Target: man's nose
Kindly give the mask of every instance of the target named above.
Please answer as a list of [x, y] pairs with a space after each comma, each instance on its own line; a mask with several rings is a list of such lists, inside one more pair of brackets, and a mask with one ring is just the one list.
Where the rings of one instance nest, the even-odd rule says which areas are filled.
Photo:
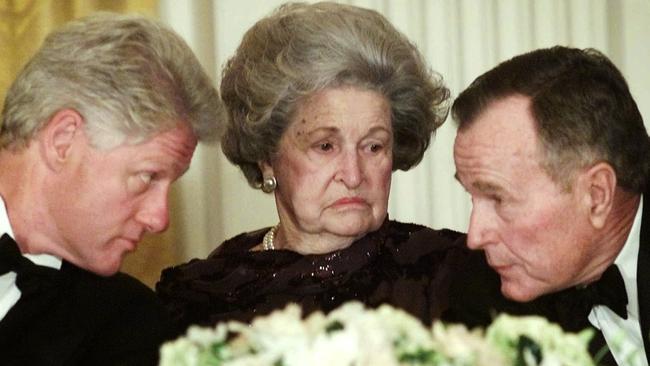
[[146, 231], [150, 233], [159, 233], [165, 231], [169, 225], [169, 217], [168, 196], [169, 188], [167, 187], [161, 187], [154, 191], [150, 192], [150, 197], [148, 197], [143, 201], [136, 218], [140, 223], [144, 225]]
[[489, 244], [495, 242], [496, 232], [492, 220], [491, 215], [479, 204], [474, 203], [472, 208], [467, 236], [467, 245], [470, 249], [477, 250], [482, 249]]

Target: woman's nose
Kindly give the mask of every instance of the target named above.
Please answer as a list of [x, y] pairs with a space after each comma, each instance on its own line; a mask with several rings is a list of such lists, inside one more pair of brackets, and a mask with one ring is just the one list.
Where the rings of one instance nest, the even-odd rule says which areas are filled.
[[346, 152], [342, 157], [340, 164], [339, 169], [337, 173], [336, 180], [341, 182], [345, 184], [348, 188], [353, 188], [358, 187], [361, 183], [363, 178], [361, 157], [357, 151], [353, 151], [349, 152]]

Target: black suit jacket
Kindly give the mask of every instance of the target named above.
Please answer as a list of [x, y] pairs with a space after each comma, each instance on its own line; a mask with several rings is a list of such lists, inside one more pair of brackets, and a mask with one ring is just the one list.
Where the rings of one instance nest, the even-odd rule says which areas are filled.
[[[463, 323], [470, 327], [487, 326], [497, 313], [507, 313], [517, 315], [541, 315], [554, 322], [559, 324], [567, 331], [575, 332], [592, 327], [583, 311], [579, 311], [573, 306], [574, 288], [543, 296], [531, 302], [521, 303], [506, 299], [501, 293], [499, 275], [487, 265], [483, 251], [478, 251], [473, 253], [461, 267], [450, 288], [450, 307], [442, 316], [443, 321]], [[640, 326], [644, 342], [646, 357], [650, 358], [650, 192], [645, 192], [644, 200], [637, 271], [637, 283], [640, 317]], [[590, 345], [590, 352], [595, 355], [606, 345], [602, 333], [596, 330], [596, 334]], [[612, 355], [607, 352], [601, 361], [601, 365], [616, 365]]]
[[109, 277], [101, 277], [63, 261], [57, 283], [52, 285], [42, 284], [33, 295], [23, 296], [0, 323], [0, 364], [5, 365], [157, 365], [159, 345], [169, 337], [170, 323], [165, 311], [151, 290], [135, 279], [125, 274], [119, 274]]

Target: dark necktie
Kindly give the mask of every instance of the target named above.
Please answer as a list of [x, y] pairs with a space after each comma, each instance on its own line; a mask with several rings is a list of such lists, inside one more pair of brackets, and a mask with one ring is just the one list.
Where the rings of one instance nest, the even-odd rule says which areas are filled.
[[594, 305], [605, 305], [617, 314], [623, 319], [627, 319], [627, 307], [628, 300], [623, 279], [616, 265], [610, 265], [603, 274], [600, 279], [582, 288], [577, 288], [578, 294], [582, 297], [587, 315]]
[[58, 282], [58, 270], [49, 267], [41, 266], [35, 264], [21, 254], [16, 242], [8, 234], [3, 234], [0, 240], [0, 276], [12, 271], [17, 273], [16, 284], [24, 296], [32, 293], [43, 287], [50, 287]]

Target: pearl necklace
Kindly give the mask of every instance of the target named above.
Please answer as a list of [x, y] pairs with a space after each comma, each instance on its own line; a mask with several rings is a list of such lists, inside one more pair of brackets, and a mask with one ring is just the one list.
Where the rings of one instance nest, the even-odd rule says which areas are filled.
[[275, 235], [279, 227], [279, 224], [273, 227], [264, 235], [262, 245], [263, 243], [263, 250], [275, 250], [274, 243]]

